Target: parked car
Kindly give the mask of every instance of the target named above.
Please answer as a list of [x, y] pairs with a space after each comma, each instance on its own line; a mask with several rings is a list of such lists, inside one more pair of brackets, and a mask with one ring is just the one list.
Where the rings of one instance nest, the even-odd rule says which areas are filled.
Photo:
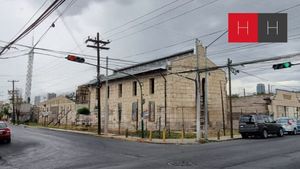
[[270, 135], [268, 134], [275, 134], [280, 137], [281, 137], [284, 135], [283, 128], [281, 125], [272, 120], [270, 116], [257, 114], [253, 114], [251, 115], [242, 115], [240, 116], [239, 127], [239, 131], [242, 137], [243, 138], [247, 138], [250, 136], [261, 136], [262, 138], [266, 138]]
[[10, 143], [11, 141], [11, 131], [6, 123], [2, 121], [0, 121], [0, 141], [7, 141], [5, 142]]
[[297, 120], [297, 132], [300, 132], [300, 120]]
[[285, 133], [296, 135], [297, 133], [297, 121], [295, 119], [287, 117], [281, 117], [279, 118], [275, 121], [279, 124], [281, 124], [284, 130], [284, 132], [287, 132]]

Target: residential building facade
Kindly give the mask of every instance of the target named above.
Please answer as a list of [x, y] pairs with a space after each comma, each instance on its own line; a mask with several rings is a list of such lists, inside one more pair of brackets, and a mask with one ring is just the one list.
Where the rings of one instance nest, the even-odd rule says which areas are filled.
[[77, 117], [78, 119], [76, 106], [74, 101], [67, 98], [63, 96], [59, 96], [42, 102], [37, 105], [38, 108], [40, 112], [38, 113], [39, 115], [38, 121], [40, 124], [49, 125], [54, 125], [54, 126], [62, 124], [67, 124], [69, 125], [76, 124]]

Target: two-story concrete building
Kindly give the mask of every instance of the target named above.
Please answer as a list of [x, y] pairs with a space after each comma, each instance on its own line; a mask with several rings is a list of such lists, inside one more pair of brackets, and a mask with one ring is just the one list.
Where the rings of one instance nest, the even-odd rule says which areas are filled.
[[[105, 78], [101, 78], [101, 110], [102, 128], [103, 128], [106, 109], [105, 103], [106, 95], [108, 100], [108, 122], [110, 131], [114, 131], [119, 129], [123, 130], [128, 129], [132, 131], [140, 128], [142, 114], [140, 109], [143, 109], [144, 122], [147, 129], [157, 130], [161, 125], [161, 129], [165, 126], [173, 130], [181, 130], [181, 129], [194, 131], [196, 127], [196, 88], [195, 84], [196, 72], [178, 73], [183, 71], [196, 69], [197, 63], [197, 59], [193, 49], [165, 57], [124, 68], [119, 69], [107, 77], [108, 81], [108, 94], [106, 91]], [[223, 117], [227, 115], [226, 96], [226, 73], [222, 70], [216, 70], [209, 73], [208, 80], [208, 117], [210, 129], [223, 125]], [[92, 114], [97, 116], [97, 104], [96, 79], [82, 86], [89, 86], [88, 104]], [[202, 114], [201, 112], [202, 125], [204, 120], [204, 90], [205, 76], [201, 73], [201, 96]], [[204, 68], [205, 64], [204, 51], [204, 47], [201, 45], [198, 46], [200, 60], [199, 58], [200, 68]], [[216, 66], [213, 62], [207, 60], [208, 67], [212, 67]], [[143, 100], [141, 100], [141, 91]], [[145, 103], [142, 106], [141, 102]], [[225, 124], [227, 120], [225, 117]], [[92, 121], [97, 122], [97, 120]]]

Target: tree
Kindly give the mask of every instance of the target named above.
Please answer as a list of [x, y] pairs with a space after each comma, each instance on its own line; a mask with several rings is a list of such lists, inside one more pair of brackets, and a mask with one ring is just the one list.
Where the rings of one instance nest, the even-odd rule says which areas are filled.
[[4, 118], [2, 117], [5, 116], [9, 117], [10, 116], [9, 109], [8, 107], [4, 106], [1, 108], [0, 115], [0, 119]]

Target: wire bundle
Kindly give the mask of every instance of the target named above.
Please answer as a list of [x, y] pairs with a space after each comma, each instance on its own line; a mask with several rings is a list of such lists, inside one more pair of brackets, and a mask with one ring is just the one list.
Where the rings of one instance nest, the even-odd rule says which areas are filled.
[[18, 41], [23, 38], [29, 33], [33, 30], [40, 24], [52, 13], [62, 4], [66, 1], [64, 0], [55, 0], [38, 18], [29, 26], [18, 36], [13, 40], [10, 42], [1, 50], [0, 55], [7, 49], [12, 45]]

